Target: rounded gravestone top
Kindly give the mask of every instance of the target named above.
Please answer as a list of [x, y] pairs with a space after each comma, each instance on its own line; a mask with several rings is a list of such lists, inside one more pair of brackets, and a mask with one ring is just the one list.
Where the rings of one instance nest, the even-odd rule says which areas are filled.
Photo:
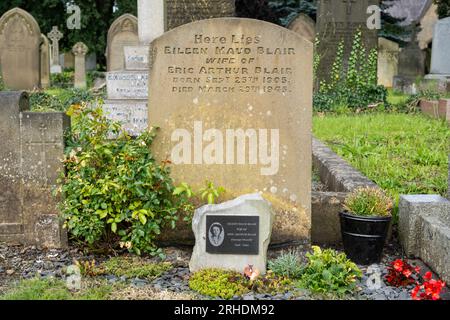
[[304, 14], [300, 14], [295, 18], [288, 24], [287, 28], [297, 33], [311, 42], [314, 42], [316, 36], [315, 23], [313, 19], [312, 19], [308, 16]]

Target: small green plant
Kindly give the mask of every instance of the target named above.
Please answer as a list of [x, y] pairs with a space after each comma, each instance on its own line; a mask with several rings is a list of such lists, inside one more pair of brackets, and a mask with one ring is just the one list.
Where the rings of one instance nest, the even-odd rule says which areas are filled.
[[203, 201], [207, 201], [208, 204], [215, 204], [216, 200], [226, 191], [223, 187], [216, 187], [213, 182], [209, 181], [206, 181], [206, 185], [204, 188], [200, 189], [201, 198]]
[[[209, 204], [214, 204], [217, 200], [226, 190], [222, 187], [217, 187], [210, 181], [205, 181], [205, 187], [196, 192], [193, 191], [191, 186], [185, 182], [181, 183], [178, 187], [175, 188], [173, 195], [178, 197], [180, 202], [180, 212], [184, 213], [184, 217], [183, 220], [191, 224], [195, 208], [195, 203], [200, 204], [206, 201]], [[197, 197], [199, 193], [201, 196]]]
[[242, 295], [250, 291], [246, 285], [247, 281], [243, 274], [231, 271], [225, 271], [217, 269], [204, 269], [192, 275], [189, 281], [189, 285], [191, 289], [200, 293], [201, 294], [213, 297], [218, 297], [224, 299], [231, 299], [232, 297]]
[[74, 71], [72, 70], [65, 70], [64, 72], [51, 74], [51, 82], [52, 86], [60, 88], [69, 88], [73, 87], [74, 83]]
[[3, 81], [2, 75], [0, 73], [0, 91], [5, 91], [6, 89], [5, 85]]
[[369, 216], [386, 217], [391, 215], [393, 204], [390, 198], [386, 196], [382, 190], [377, 188], [368, 188], [358, 188], [348, 196], [345, 200], [344, 205], [344, 209], [349, 212], [359, 216]]
[[97, 269], [97, 274], [109, 274], [114, 275], [119, 277], [124, 276], [128, 278], [138, 278], [142, 279], [153, 280], [159, 277], [164, 273], [168, 271], [173, 268], [172, 264], [167, 262], [155, 263], [147, 261], [137, 257], [114, 257], [101, 264]]
[[250, 292], [272, 294], [283, 293], [292, 288], [292, 280], [286, 277], [277, 275], [270, 270], [265, 276], [260, 276], [253, 280], [247, 277], [243, 274], [231, 271], [227, 271], [216, 269], [205, 269], [193, 274], [189, 282], [189, 285], [191, 289], [200, 293], [201, 294], [213, 297], [218, 297], [224, 299], [230, 299], [235, 296], [240, 296]]
[[344, 253], [339, 253], [331, 249], [323, 250], [315, 245], [313, 248], [313, 253], [308, 253], [307, 256], [308, 262], [300, 279], [297, 283], [298, 288], [305, 288], [317, 293], [335, 293], [339, 295], [343, 295], [354, 291], [356, 287], [356, 282], [358, 278], [361, 278], [362, 274], [361, 270], [351, 261], [347, 257]]
[[80, 261], [76, 260], [75, 263], [75, 267], [76, 265], [79, 269], [82, 276], [93, 276], [97, 275], [97, 271], [96, 264], [95, 260], [89, 261]]
[[72, 292], [67, 288], [67, 284], [62, 280], [51, 278], [34, 278], [30, 279], [22, 280], [3, 295], [0, 295], [0, 300], [107, 300], [115, 287], [108, 284], [104, 281], [89, 282], [85, 282], [79, 292]]
[[287, 277], [293, 279], [299, 279], [303, 272], [304, 268], [295, 252], [290, 251], [288, 252], [283, 252], [277, 259], [269, 261], [268, 266], [271, 271], [278, 276], [282, 276]]

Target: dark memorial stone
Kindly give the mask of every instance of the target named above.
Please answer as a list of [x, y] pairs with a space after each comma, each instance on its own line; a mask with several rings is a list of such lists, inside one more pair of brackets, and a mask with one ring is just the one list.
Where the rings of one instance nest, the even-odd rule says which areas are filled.
[[206, 252], [213, 254], [231, 254], [254, 255], [259, 255], [259, 216], [206, 216], [206, 234], [208, 238], [206, 242]]

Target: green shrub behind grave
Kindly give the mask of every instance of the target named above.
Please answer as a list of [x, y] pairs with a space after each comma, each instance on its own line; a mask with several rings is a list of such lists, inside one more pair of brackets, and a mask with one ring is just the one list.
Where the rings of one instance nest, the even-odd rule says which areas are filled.
[[[174, 188], [167, 163], [157, 163], [150, 150], [156, 131], [146, 132], [134, 139], [121, 131], [119, 123], [112, 123], [103, 116], [101, 108], [89, 109], [84, 105], [73, 105], [68, 113], [72, 118], [71, 132], [68, 137], [65, 163], [67, 174], [60, 179], [63, 200], [60, 205], [66, 227], [73, 237], [90, 245], [110, 243], [116, 246], [120, 245], [137, 254], [146, 253], [161, 254], [161, 250], [157, 248], [155, 241], [163, 226], [175, 226], [179, 198], [173, 196]], [[109, 139], [111, 134], [117, 135], [115, 139]]]

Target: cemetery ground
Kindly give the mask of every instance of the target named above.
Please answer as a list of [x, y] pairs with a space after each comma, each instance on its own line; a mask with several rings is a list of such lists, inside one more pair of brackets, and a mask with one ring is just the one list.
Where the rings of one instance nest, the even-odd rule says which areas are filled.
[[[269, 299], [298, 300], [321, 299], [398, 300], [411, 299], [412, 284], [398, 288], [389, 285], [386, 279], [390, 265], [394, 260], [406, 258], [397, 239], [395, 212], [393, 235], [385, 249], [382, 262], [376, 265], [363, 267], [350, 266], [350, 274], [342, 274], [343, 279], [334, 279], [340, 284], [333, 288], [305, 282], [300, 275], [306, 271], [316, 274], [324, 271], [307, 267], [314, 257], [322, 259], [322, 253], [307, 257], [312, 247], [301, 245], [271, 248], [269, 254], [269, 275], [255, 285], [239, 274], [216, 274], [211, 270], [201, 276], [203, 285], [198, 285], [193, 274], [189, 274], [190, 247], [163, 247], [165, 257], [138, 256], [129, 254], [126, 249], [103, 248], [95, 250], [73, 241], [67, 250], [40, 250], [33, 247], [14, 247], [0, 244], [0, 299], [101, 300], [130, 299], [184, 300], [189, 299], [227, 299], [260, 300]], [[388, 110], [382, 106], [375, 110], [356, 113], [341, 111], [333, 113], [315, 113], [314, 118], [314, 135], [382, 188], [397, 201], [399, 194], [447, 194], [448, 146], [450, 131], [445, 121], [433, 119], [411, 109], [406, 103], [410, 97], [390, 92], [389, 101], [393, 107]], [[48, 112], [53, 110], [64, 111], [87, 100], [105, 96], [102, 90], [93, 91], [56, 88], [31, 93], [31, 108], [35, 111]], [[70, 290], [66, 282], [70, 279], [70, 266], [74, 264], [81, 269], [81, 288]], [[349, 261], [327, 252], [333, 256], [331, 265], [347, 265]], [[420, 260], [411, 260], [420, 267], [422, 273], [430, 270]], [[380, 286], [375, 288], [371, 279], [378, 274], [381, 278]], [[314, 188], [322, 188], [316, 174]], [[441, 296], [444, 300], [450, 298], [446, 288]], [[342, 252], [343, 248], [334, 246], [332, 250]], [[230, 279], [235, 279], [231, 286], [226, 286]], [[209, 277], [219, 281], [203, 281]], [[346, 276], [356, 280], [345, 282]]]

